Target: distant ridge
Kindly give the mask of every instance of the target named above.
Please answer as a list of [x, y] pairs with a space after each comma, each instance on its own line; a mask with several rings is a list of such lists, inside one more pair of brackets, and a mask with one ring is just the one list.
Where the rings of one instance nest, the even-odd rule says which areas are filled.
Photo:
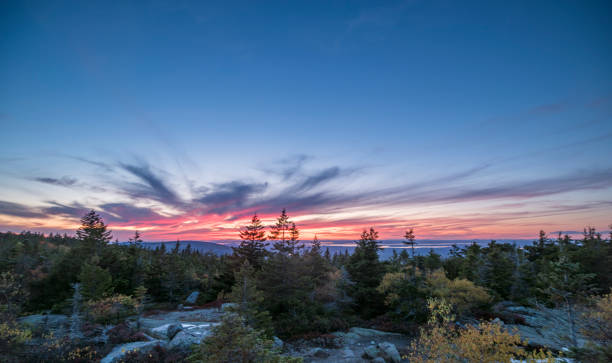
[[[209, 252], [213, 253], [217, 255], [223, 255], [232, 254], [233, 250], [228, 246], [223, 245], [211, 242], [195, 241], [179, 241], [179, 248], [182, 252], [189, 244], [192, 250], [196, 250], [201, 253], [205, 253]], [[142, 242], [141, 246], [148, 249], [154, 249], [159, 247], [163, 244], [168, 252], [176, 246], [176, 242]], [[123, 245], [130, 244], [130, 242], [119, 242]]]
[[[448, 256], [453, 244], [461, 247], [465, 247], [473, 243], [476, 243], [484, 247], [492, 240], [479, 239], [465, 240], [440, 240], [424, 239], [417, 241], [415, 248], [415, 255], [426, 255], [433, 249], [437, 253], [444, 257]], [[230, 240], [226, 241], [222, 244], [213, 242], [188, 240], [186, 241], [179, 241], [179, 247], [181, 251], [190, 245], [192, 250], [197, 250], [201, 253], [211, 252], [217, 255], [226, 255], [234, 253], [231, 246], [237, 246], [240, 241]], [[322, 252], [328, 249], [332, 255], [336, 253], [345, 253], [345, 251], [353, 252], [356, 246], [354, 241], [350, 240], [329, 240], [322, 242]], [[408, 247], [400, 240], [380, 240], [382, 249], [379, 253], [380, 258], [384, 260], [391, 258], [394, 249], [399, 253]], [[175, 247], [176, 241], [167, 241], [165, 242], [143, 242], [142, 247], [150, 249], [154, 249], [164, 244], [168, 252]], [[509, 243], [516, 244], [520, 247], [533, 243], [533, 239], [499, 239], [495, 242], [502, 243]], [[310, 247], [310, 241], [304, 241], [305, 247]], [[130, 242], [118, 242], [123, 245]]]

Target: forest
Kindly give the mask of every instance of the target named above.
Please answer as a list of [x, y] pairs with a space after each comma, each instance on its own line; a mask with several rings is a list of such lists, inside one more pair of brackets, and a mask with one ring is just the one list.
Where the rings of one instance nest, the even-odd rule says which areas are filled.
[[[218, 322], [200, 343], [177, 347], [157, 345], [148, 350], [136, 350], [111, 361], [134, 362], [293, 362], [318, 360], [296, 348], [301, 344], [318, 344], [318, 353], [339, 344], [336, 339], [354, 327], [401, 334], [409, 342], [397, 348], [401, 362], [452, 362], [529, 360], [565, 357], [584, 362], [612, 362], [612, 235], [603, 235], [588, 226], [579, 240], [560, 234], [551, 238], [542, 230], [535, 241], [524, 247], [492, 241], [486, 245], [454, 246], [445, 259], [433, 250], [423, 256], [415, 254], [416, 231], [409, 229], [404, 236], [406, 247], [386, 261], [379, 258], [381, 241], [375, 228], [368, 228], [357, 238], [355, 252], [330, 255], [317, 238], [302, 242], [299, 229], [284, 209], [272, 226], [265, 226], [256, 214], [239, 232], [241, 242], [230, 255], [216, 255], [186, 248], [144, 248], [143, 238], [137, 231], [127, 244], [112, 243], [112, 231], [94, 210], [83, 217], [75, 235], [0, 232], [0, 362], [86, 362], [103, 360], [116, 345], [147, 340], [149, 333], [142, 324], [150, 314], [195, 309], [223, 310]], [[499, 307], [510, 306], [559, 312], [568, 321], [564, 348], [530, 343], [507, 326], [530, 325], [521, 314]], [[41, 323], [32, 317], [65, 317], [63, 332]], [[360, 359], [373, 359], [365, 350]], [[384, 362], [397, 360], [383, 355]]]

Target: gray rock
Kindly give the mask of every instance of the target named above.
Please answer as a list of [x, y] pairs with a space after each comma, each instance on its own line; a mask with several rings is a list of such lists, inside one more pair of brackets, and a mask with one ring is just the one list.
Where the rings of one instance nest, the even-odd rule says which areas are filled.
[[355, 353], [349, 348], [344, 348], [342, 351], [342, 357], [345, 359], [355, 358]]
[[161, 339], [168, 339], [168, 329], [171, 324], [165, 324], [148, 330], [150, 334], [156, 338]]
[[372, 360], [373, 363], [386, 363], [384, 358], [381, 357], [377, 357]]
[[378, 345], [379, 350], [380, 348], [381, 355], [385, 360], [386, 361], [396, 363], [400, 363], [401, 359], [400, 355], [395, 345], [389, 342], [383, 342]]
[[165, 342], [158, 340], [142, 342], [135, 342], [121, 345], [117, 346], [106, 356], [99, 363], [112, 363], [120, 361], [127, 353], [135, 351], [147, 352], [151, 350], [158, 345], [162, 346], [166, 343]]
[[221, 310], [225, 312], [226, 311], [228, 311], [228, 309], [236, 308], [237, 306], [237, 304], [235, 303], [225, 303], [221, 305]]
[[185, 300], [185, 304], [191, 304], [191, 305], [195, 304], [199, 296], [199, 291], [193, 291]]
[[275, 336], [273, 336], [273, 343], [274, 347], [278, 349], [282, 349], [284, 345], [284, 342], [279, 338]]
[[372, 344], [364, 349], [363, 358], [369, 359], [373, 359], [379, 356], [380, 352], [378, 348]]
[[354, 327], [349, 330], [349, 334], [353, 333], [361, 337], [379, 337], [391, 335], [398, 335], [400, 334], [380, 331], [372, 329], [362, 328], [358, 327]]
[[[568, 320], [567, 313], [561, 309], [550, 309], [545, 307], [533, 308], [521, 306], [516, 306], [509, 303], [500, 303], [493, 307], [494, 311], [510, 320], [503, 326], [511, 333], [520, 335], [522, 339], [526, 339], [530, 345], [543, 346], [555, 350], [560, 350], [564, 347], [571, 346], [568, 336], [570, 335], [570, 323]], [[577, 334], [578, 346], [581, 347], [586, 343], [586, 339], [581, 334], [578, 329]], [[520, 323], [515, 317], [517, 316], [524, 320], [525, 324]], [[576, 325], [580, 326], [582, 322], [578, 318]]]
[[183, 330], [183, 328], [181, 324], [172, 324], [168, 326], [166, 335], [167, 337], [167, 339], [171, 340], [177, 333]]
[[330, 354], [325, 349], [316, 347], [318, 348], [313, 348], [313, 349], [309, 351], [308, 355], [318, 358], [325, 358], [329, 357]]
[[207, 324], [194, 325], [188, 324], [183, 324], [183, 330], [179, 331], [172, 339], [168, 344], [169, 348], [179, 347], [183, 348], [187, 348], [195, 344], [200, 344], [202, 340], [206, 337], [211, 334], [211, 330], [214, 324], [209, 323]]

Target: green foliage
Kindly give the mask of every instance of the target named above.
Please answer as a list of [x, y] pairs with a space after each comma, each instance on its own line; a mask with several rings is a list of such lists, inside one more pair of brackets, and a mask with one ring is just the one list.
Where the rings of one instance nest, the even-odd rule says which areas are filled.
[[97, 323], [109, 324], [110, 323], [115, 324], [120, 322], [127, 317], [136, 314], [136, 308], [139, 303], [130, 296], [120, 295], [115, 295], [95, 301], [89, 301], [85, 303], [85, 311], [88, 317], [93, 321]]
[[264, 298], [263, 293], [256, 288], [255, 271], [246, 260], [239, 271], [237, 272], [235, 277], [236, 283], [233, 287], [230, 296], [230, 301], [236, 304], [236, 307], [230, 310], [239, 314], [244, 320], [246, 324], [254, 328], [263, 331], [266, 335], [271, 335], [272, 331], [271, 321], [269, 313], [262, 309]]
[[284, 337], [306, 332], [310, 329], [309, 323], [313, 321], [319, 307], [318, 303], [314, 299], [314, 287], [303, 262], [303, 257], [299, 255], [290, 255], [283, 253], [276, 253], [267, 260], [258, 276], [258, 287], [262, 290], [264, 297], [263, 306], [272, 316], [276, 332], [279, 336]]
[[77, 231], [77, 238], [83, 242], [82, 246], [86, 252], [93, 253], [99, 253], [102, 248], [112, 239], [112, 235], [111, 231], [108, 231], [106, 225], [100, 216], [93, 210], [90, 210], [81, 220], [81, 226]]
[[81, 293], [86, 300], [97, 300], [112, 294], [112, 276], [107, 270], [92, 264], [86, 263], [81, 267], [81, 271], [78, 277], [81, 284]]
[[369, 231], [363, 231], [361, 238], [357, 243], [357, 246], [346, 267], [351, 280], [354, 284], [349, 287], [349, 293], [353, 297], [355, 305], [355, 310], [363, 317], [367, 318], [372, 317], [384, 310], [383, 296], [377, 289], [382, 279], [384, 272], [384, 265], [379, 261], [378, 252], [379, 249], [378, 234], [372, 227]]
[[297, 254], [305, 246], [299, 243], [299, 231], [294, 223], [289, 218], [285, 209], [283, 209], [275, 224], [271, 226], [271, 230], [268, 239], [276, 241], [273, 245], [275, 251], [286, 254], [293, 255]]
[[462, 315], [474, 308], [483, 306], [491, 301], [491, 297], [484, 288], [476, 285], [472, 282], [466, 279], [459, 279], [451, 280], [446, 277], [443, 270], [437, 270], [426, 280], [429, 287], [431, 296], [444, 300], [453, 306], [454, 310], [458, 315]]
[[263, 224], [256, 214], [252, 217], [251, 223], [245, 227], [245, 229], [240, 231], [240, 237], [242, 241], [239, 247], [233, 248], [234, 254], [241, 260], [247, 260], [251, 266], [259, 270], [264, 259], [267, 254], [266, 247], [267, 246], [264, 228]]
[[[418, 273], [416, 277], [412, 275], [412, 270], [405, 267], [399, 272], [389, 272], [384, 275], [377, 289], [378, 292], [384, 295], [385, 305], [392, 310], [394, 314], [402, 320], [422, 322], [426, 316], [425, 303], [428, 291], [425, 285], [423, 276]], [[418, 270], [413, 271], [418, 272]]]
[[223, 319], [221, 324], [213, 328], [212, 334], [204, 340], [200, 346], [196, 348], [194, 354], [188, 358], [191, 362], [206, 363], [247, 363], [254, 362], [277, 363], [297, 363], [302, 361], [301, 358], [295, 358], [283, 356], [273, 349], [273, 345], [272, 341], [265, 338], [263, 333], [248, 326], [240, 316], [236, 314], [226, 314]]

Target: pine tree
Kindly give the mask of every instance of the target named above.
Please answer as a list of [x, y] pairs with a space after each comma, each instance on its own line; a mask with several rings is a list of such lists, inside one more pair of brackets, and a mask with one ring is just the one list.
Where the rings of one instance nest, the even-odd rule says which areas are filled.
[[112, 293], [112, 277], [109, 271], [98, 266], [87, 263], [85, 263], [82, 267], [78, 277], [81, 284], [81, 293], [86, 300], [97, 300], [103, 297], [105, 297]]
[[[317, 288], [324, 285], [328, 279], [328, 273], [332, 270], [329, 261], [321, 255], [321, 245], [316, 235], [315, 236], [312, 242], [312, 247], [309, 252], [305, 256], [305, 263], [307, 268], [307, 272], [313, 285], [313, 288]], [[311, 301], [315, 296], [311, 295]]]
[[81, 241], [87, 252], [99, 254], [101, 250], [112, 238], [112, 231], [107, 230], [107, 226], [99, 215], [94, 210], [90, 210], [81, 220], [81, 226], [77, 231], [77, 237]]
[[403, 243], [407, 245], [411, 246], [411, 255], [412, 273], [412, 277], [415, 278], [416, 276], [416, 264], [414, 247], [416, 243], [415, 240], [415, 234], [414, 236], [413, 228], [411, 228], [407, 231], [406, 231], [404, 236], [405, 240]]
[[303, 244], [299, 244], [299, 231], [294, 223], [290, 221], [285, 209], [283, 209], [274, 226], [271, 226], [271, 231], [268, 239], [277, 241], [272, 245], [277, 252], [292, 255], [298, 253], [298, 250], [304, 248]]
[[141, 234], [137, 231], [135, 231], [134, 235], [135, 236], [128, 239], [130, 240], [127, 240], [131, 243], [135, 243], [138, 244], [143, 242], [141, 238]]
[[265, 243], [266, 239], [265, 235], [264, 226], [256, 213], [252, 218], [250, 224], [244, 227], [246, 228], [240, 231], [240, 237], [242, 241], [239, 247], [233, 248], [234, 254], [242, 260], [246, 259], [252, 267], [253, 266], [257, 270], [261, 268], [261, 265], [267, 253], [266, 248], [269, 243]]
[[325, 251], [324, 256], [327, 261], [331, 263], [332, 261], [332, 259], [330, 255], [329, 247], [327, 247]]
[[360, 240], [356, 242], [357, 246], [354, 252], [350, 257], [346, 268], [354, 285], [350, 286], [349, 293], [355, 299], [356, 310], [360, 312], [363, 317], [368, 318], [373, 316], [382, 310], [383, 304], [383, 297], [377, 290], [384, 273], [384, 266], [379, 260], [378, 252], [380, 248], [378, 238], [378, 233], [372, 228], [368, 231], [363, 231]]
[[264, 297], [261, 291], [257, 289], [256, 285], [255, 272], [254, 268], [249, 263], [246, 259], [240, 269], [235, 274], [235, 284], [232, 288], [230, 299], [237, 306], [230, 311], [238, 313], [250, 327], [264, 331], [271, 334], [271, 320], [268, 312], [262, 309], [262, 304]]
[[549, 296], [552, 300], [561, 302], [565, 309], [570, 323], [570, 338], [574, 348], [577, 346], [577, 342], [575, 322], [575, 306], [577, 302], [595, 291], [591, 282], [596, 274], [583, 273], [580, 264], [570, 262], [566, 255], [562, 255], [558, 261], [550, 262], [550, 268], [547, 274], [542, 273], [539, 277], [544, 287], [543, 292]]
[[321, 244], [316, 235], [315, 233], [315, 235], [312, 242], [311, 253], [315, 253], [320, 254], [321, 248]]

